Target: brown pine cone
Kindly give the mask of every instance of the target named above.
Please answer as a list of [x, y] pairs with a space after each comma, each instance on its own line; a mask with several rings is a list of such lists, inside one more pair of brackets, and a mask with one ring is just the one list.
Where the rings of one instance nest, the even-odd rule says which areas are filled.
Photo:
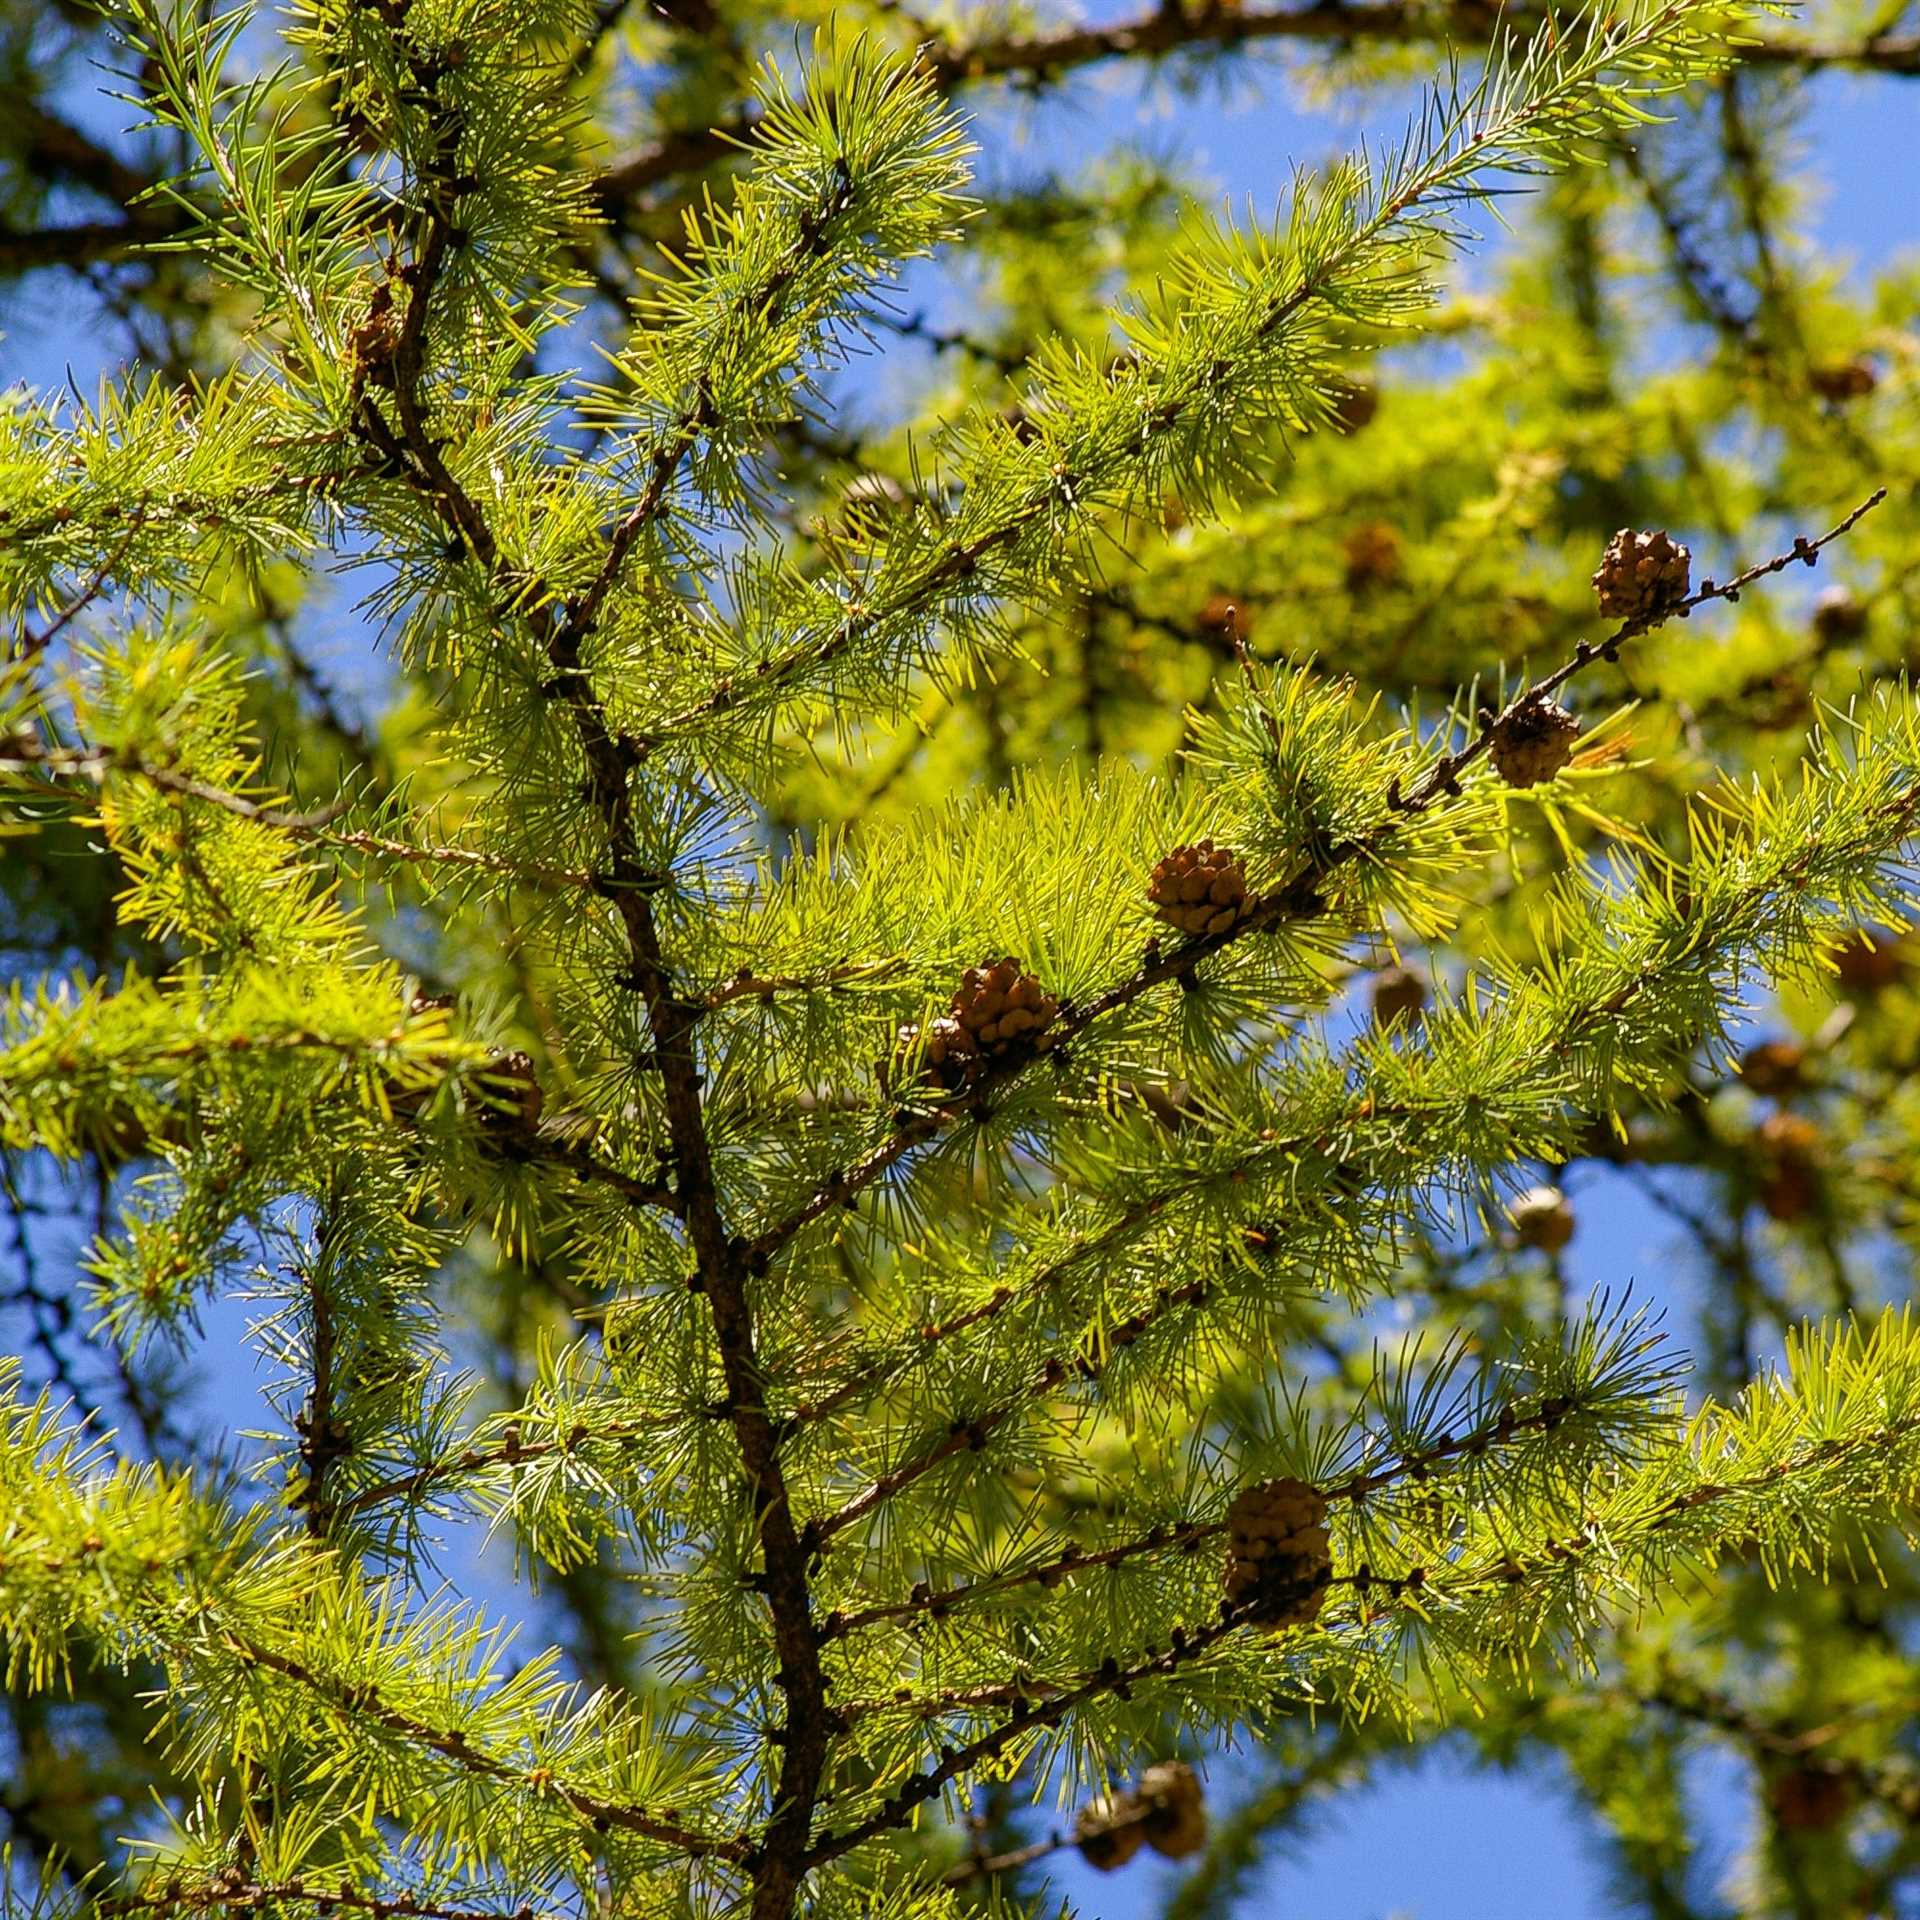
[[1146, 1839], [1142, 1808], [1131, 1793], [1120, 1792], [1098, 1796], [1078, 1810], [1073, 1831], [1074, 1844], [1090, 1866], [1107, 1873], [1125, 1865], [1139, 1852]]
[[[438, 1091], [438, 1079], [401, 1083], [389, 1082], [386, 1090], [389, 1109], [396, 1118], [413, 1122], [423, 1113]], [[449, 1012], [457, 1005], [454, 995], [417, 992], [408, 999], [405, 1011], [405, 1020], [424, 1022], [436, 1015]], [[141, 1143], [135, 1142], [129, 1150], [139, 1150]]]
[[1377, 388], [1367, 382], [1351, 382], [1343, 385], [1333, 397], [1330, 419], [1337, 431], [1350, 435], [1363, 429], [1373, 421], [1378, 411], [1379, 397]]
[[1352, 528], [1345, 541], [1345, 583], [1349, 593], [1359, 594], [1372, 588], [1396, 583], [1402, 577], [1401, 544], [1399, 536], [1392, 526], [1383, 521], [1369, 521]]
[[1813, 616], [1813, 625], [1817, 637], [1824, 642], [1832, 643], [1860, 637], [1868, 627], [1868, 610], [1848, 586], [1836, 584], [1825, 589], [1817, 599]]
[[1236, 597], [1218, 590], [1211, 595], [1200, 610], [1197, 623], [1203, 633], [1237, 645], [1250, 639], [1253, 628], [1251, 615]]
[[1743, 1054], [1737, 1068], [1738, 1077], [1751, 1091], [1764, 1097], [1776, 1096], [1793, 1091], [1802, 1084], [1805, 1050], [1799, 1043], [1783, 1040], [1772, 1040], [1756, 1044]]
[[1844, 1818], [1854, 1802], [1854, 1785], [1845, 1772], [1829, 1767], [1805, 1763], [1778, 1775], [1768, 1785], [1766, 1802], [1778, 1827], [1795, 1832], [1829, 1828]]
[[1229, 1544], [1224, 1584], [1227, 1603], [1233, 1607], [1247, 1606], [1251, 1619], [1274, 1629], [1311, 1622], [1317, 1617], [1332, 1576], [1325, 1498], [1312, 1485], [1297, 1479], [1285, 1478], [1257, 1484], [1242, 1491], [1229, 1506], [1226, 1516]]
[[960, 1087], [978, 1062], [979, 1054], [966, 1030], [948, 1015], [930, 1022], [924, 1035], [916, 1022], [900, 1025], [891, 1059], [880, 1063], [879, 1076], [883, 1090], [890, 1095], [907, 1092], [917, 1086], [928, 1084], [950, 1092]]
[[1231, 848], [1217, 847], [1210, 838], [1173, 849], [1155, 865], [1147, 893], [1158, 917], [1185, 934], [1195, 937], [1227, 931], [1244, 915], [1247, 891], [1244, 863]]
[[1811, 367], [1808, 376], [1809, 387], [1820, 397], [1835, 403], [1867, 397], [1878, 387], [1878, 374], [1868, 361], [1857, 359]]
[[1550, 1253], [1558, 1252], [1570, 1242], [1576, 1227], [1575, 1215], [1564, 1194], [1557, 1187], [1542, 1185], [1526, 1191], [1514, 1202], [1509, 1215], [1517, 1241], [1523, 1247]]
[[1819, 1130], [1812, 1122], [1796, 1114], [1778, 1112], [1768, 1115], [1754, 1133], [1757, 1167], [1756, 1195], [1764, 1211], [1777, 1222], [1790, 1223], [1806, 1216], [1814, 1208], [1819, 1192]]
[[[1047, 1033], [1059, 1013], [1059, 1002], [1011, 956], [967, 969], [952, 1001], [946, 1023], [936, 1023], [929, 1035], [929, 1055], [940, 1045], [943, 1060], [970, 1052], [993, 1055], [1023, 1043], [1043, 1051], [1053, 1044]], [[948, 1022], [958, 1031], [943, 1036], [939, 1029]]]
[[1428, 992], [1426, 982], [1418, 972], [1404, 966], [1392, 966], [1374, 976], [1371, 992], [1371, 1013], [1376, 1025], [1385, 1028], [1399, 1021], [1411, 1021], [1421, 1015], [1427, 1002]]
[[1134, 1797], [1145, 1810], [1143, 1830], [1147, 1844], [1165, 1857], [1178, 1859], [1191, 1856], [1204, 1846], [1209, 1828], [1200, 1781], [1191, 1766], [1178, 1760], [1154, 1764], [1142, 1772]]
[[1843, 987], [1854, 993], [1873, 993], [1895, 985], [1905, 974], [1908, 962], [1905, 935], [1884, 929], [1851, 934], [1832, 954], [1836, 975]]
[[538, 1125], [545, 1100], [532, 1057], [520, 1050], [495, 1053], [479, 1077], [486, 1096], [478, 1108], [482, 1128], [497, 1133], [526, 1133]]
[[393, 360], [403, 335], [403, 321], [393, 304], [392, 283], [383, 281], [373, 288], [365, 315], [349, 329], [347, 344], [350, 371], [357, 381], [382, 386], [393, 385]]
[[1687, 597], [1691, 586], [1690, 549], [1673, 541], [1664, 530], [1649, 532], [1621, 529], [1613, 536], [1592, 579], [1603, 617], [1636, 622], [1656, 617]]
[[1555, 701], [1544, 698], [1530, 702], [1504, 717], [1493, 731], [1492, 758], [1501, 778], [1515, 788], [1529, 788], [1554, 778], [1570, 761], [1581, 728], [1573, 715]]

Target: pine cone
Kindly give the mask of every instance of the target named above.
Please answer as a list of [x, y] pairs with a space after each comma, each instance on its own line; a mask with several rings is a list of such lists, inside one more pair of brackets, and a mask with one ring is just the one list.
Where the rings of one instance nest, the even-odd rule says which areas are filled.
[[1509, 1214], [1517, 1241], [1523, 1247], [1550, 1253], [1558, 1252], [1568, 1244], [1574, 1234], [1576, 1223], [1575, 1215], [1564, 1194], [1557, 1187], [1542, 1185], [1526, 1191], [1514, 1202]]
[[1793, 1091], [1801, 1085], [1806, 1050], [1797, 1043], [1783, 1040], [1760, 1042], [1744, 1053], [1737, 1067], [1738, 1078], [1752, 1091], [1764, 1097], [1776, 1096]]
[[1592, 579], [1603, 617], [1635, 622], [1653, 619], [1687, 597], [1691, 587], [1690, 549], [1671, 540], [1664, 530], [1644, 533], [1622, 528], [1612, 538]]
[[1251, 1618], [1274, 1629], [1311, 1622], [1317, 1617], [1332, 1576], [1325, 1499], [1312, 1485], [1297, 1479], [1285, 1478], [1250, 1486], [1235, 1497], [1226, 1514], [1229, 1548], [1224, 1581], [1228, 1605], [1248, 1607]]
[[532, 1057], [517, 1050], [493, 1054], [480, 1079], [489, 1097], [478, 1107], [481, 1128], [496, 1133], [524, 1133], [534, 1128], [540, 1120], [545, 1100]]
[[1815, 634], [1822, 642], [1833, 643], [1860, 637], [1868, 627], [1867, 608], [1847, 586], [1836, 584], [1825, 589], [1817, 599], [1813, 616]]
[[403, 334], [402, 316], [394, 309], [392, 284], [384, 281], [373, 287], [366, 314], [350, 328], [347, 343], [350, 369], [358, 381], [383, 386], [393, 385], [393, 360]]
[[1853, 1806], [1854, 1785], [1844, 1772], [1825, 1766], [1804, 1763], [1776, 1776], [1767, 1786], [1768, 1807], [1776, 1824], [1784, 1830], [1805, 1831], [1828, 1828], [1840, 1821]]
[[1352, 529], [1345, 540], [1345, 583], [1349, 593], [1358, 594], [1374, 587], [1395, 584], [1402, 576], [1400, 537], [1392, 526], [1382, 521], [1368, 521]]
[[1232, 927], [1245, 913], [1247, 891], [1244, 864], [1231, 848], [1217, 847], [1210, 838], [1174, 849], [1156, 864], [1147, 892], [1159, 918], [1191, 937], [1221, 933]]
[[1198, 624], [1203, 634], [1220, 638], [1232, 645], [1249, 641], [1253, 628], [1251, 615], [1236, 597], [1220, 590], [1211, 595], [1200, 610]]
[[899, 1027], [891, 1060], [881, 1062], [879, 1076], [883, 1090], [891, 1096], [926, 1083], [949, 1092], [960, 1088], [979, 1060], [979, 1053], [967, 1031], [952, 1016], [943, 1016], [930, 1023], [924, 1035], [917, 1023], [904, 1023]]
[[1570, 761], [1580, 729], [1573, 715], [1555, 701], [1543, 698], [1526, 704], [1499, 721], [1493, 736], [1492, 757], [1498, 773], [1511, 787], [1529, 788], [1554, 778]]
[[1330, 419], [1335, 428], [1343, 434], [1353, 434], [1370, 425], [1378, 412], [1379, 398], [1377, 387], [1365, 382], [1352, 382], [1344, 385], [1334, 394]]
[[[387, 1094], [389, 1108], [396, 1118], [411, 1122], [416, 1120], [432, 1101], [438, 1090], [438, 1082], [430, 1080], [422, 1083], [388, 1085]], [[451, 1011], [456, 1004], [454, 995], [417, 992], [408, 1001], [404, 1017], [410, 1021], [423, 1021], [434, 1015]]]
[[646, 1353], [646, 1336], [652, 1321], [645, 1302], [622, 1300], [610, 1304], [603, 1318], [601, 1328], [602, 1354], [611, 1366], [618, 1368], [640, 1361]]
[[1906, 972], [1908, 961], [1905, 936], [1884, 929], [1861, 931], [1850, 936], [1832, 953], [1837, 978], [1847, 990], [1857, 993], [1874, 993], [1895, 985]]
[[1833, 402], [1842, 402], [1871, 395], [1877, 388], [1878, 376], [1872, 365], [1861, 358], [1813, 367], [1809, 370], [1808, 383], [1817, 396]]
[[1427, 984], [1418, 972], [1404, 966], [1392, 966], [1375, 975], [1371, 991], [1371, 1013], [1376, 1025], [1384, 1028], [1402, 1020], [1410, 1021], [1421, 1015], [1428, 1000]]
[[1179, 1760], [1150, 1765], [1142, 1774], [1135, 1791], [1135, 1798], [1145, 1811], [1143, 1830], [1147, 1844], [1163, 1856], [1176, 1859], [1188, 1857], [1203, 1848], [1209, 1827], [1200, 1782], [1192, 1767]]
[[1073, 1841], [1088, 1865], [1107, 1873], [1125, 1865], [1139, 1852], [1146, 1839], [1141, 1806], [1130, 1793], [1121, 1792], [1099, 1796], [1082, 1807], [1077, 1814], [1073, 1831]]
[[[1023, 970], [1019, 961], [1010, 956], [967, 969], [953, 998], [946, 1022], [936, 1022], [928, 1037], [928, 1055], [941, 1048], [941, 1065], [956, 1055], [998, 1053], [1023, 1043], [1043, 1051], [1053, 1044], [1047, 1033], [1059, 1013], [1059, 1001]], [[941, 1027], [950, 1025], [956, 1032], [941, 1034]]]
[[1754, 1134], [1758, 1174], [1755, 1193], [1764, 1211], [1777, 1222], [1790, 1223], [1806, 1216], [1814, 1207], [1819, 1191], [1819, 1131], [1810, 1121], [1799, 1115], [1778, 1112], [1768, 1115]]

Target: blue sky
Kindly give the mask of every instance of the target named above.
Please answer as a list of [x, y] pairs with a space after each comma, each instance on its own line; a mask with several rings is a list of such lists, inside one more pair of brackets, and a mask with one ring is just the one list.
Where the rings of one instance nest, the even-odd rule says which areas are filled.
[[[1266, 1920], [1464, 1920], [1600, 1920], [1615, 1910], [1595, 1843], [1554, 1778], [1470, 1772], [1459, 1750], [1442, 1749], [1360, 1793], [1332, 1801], [1263, 1873], [1242, 1911]], [[1098, 147], [1136, 138], [1213, 178], [1222, 194], [1270, 208], [1295, 162], [1316, 162], [1363, 134], [1395, 132], [1375, 106], [1341, 113], [1306, 112], [1290, 99], [1277, 68], [1262, 66], [1259, 84], [1183, 99], [1166, 86], [1089, 78], [1034, 106], [995, 112], [981, 130], [992, 135], [985, 163], [996, 170], [1067, 166]], [[1842, 264], [1863, 272], [1920, 243], [1920, 84], [1831, 74], [1815, 81], [1804, 136], [1809, 171], [1819, 187], [1810, 215], [1811, 235]], [[1631, 1190], [1607, 1176], [1581, 1208], [1583, 1227], [1569, 1255], [1575, 1295], [1634, 1282], [1640, 1296], [1668, 1306], [1673, 1333], [1685, 1345], [1693, 1318], [1682, 1264], [1675, 1261], [1671, 1226]], [[107, 365], [109, 334], [66, 280], [46, 275], [0, 308], [0, 383], [58, 384], [71, 372], [85, 392]], [[247, 1310], [230, 1300], [213, 1307], [197, 1395], [228, 1425], [248, 1426], [257, 1381], [239, 1345]], [[1092, 1920], [1123, 1920], [1154, 1911], [1166, 1870], [1139, 1864], [1122, 1875], [1096, 1876], [1068, 1856], [1057, 1883]], [[1707, 1834], [1702, 1893], [1733, 1863], [1744, 1823], [1744, 1791], [1737, 1767], [1706, 1757], [1698, 1770], [1698, 1802]], [[342, 604], [323, 651], [334, 663], [371, 665], [366, 639]], [[1216, 1768], [1217, 1791], [1230, 1790], [1232, 1764]], [[476, 1584], [504, 1600], [506, 1590], [484, 1575]], [[447, 1565], [472, 1579], [464, 1554]]]

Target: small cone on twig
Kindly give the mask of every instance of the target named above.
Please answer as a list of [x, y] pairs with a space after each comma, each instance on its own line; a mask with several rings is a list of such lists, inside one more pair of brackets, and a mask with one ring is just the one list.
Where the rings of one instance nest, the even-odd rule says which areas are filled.
[[1382, 521], [1368, 521], [1356, 526], [1345, 540], [1345, 582], [1349, 593], [1359, 594], [1373, 588], [1396, 583], [1402, 577], [1401, 540], [1394, 527]]
[[1217, 591], [1211, 595], [1200, 610], [1197, 623], [1204, 634], [1225, 640], [1231, 645], [1243, 644], [1250, 639], [1253, 629], [1252, 617], [1237, 598], [1222, 591]]
[[1844, 988], [1853, 993], [1874, 993], [1895, 985], [1907, 971], [1908, 957], [1903, 936], [1883, 929], [1870, 932], [1863, 930], [1847, 937], [1831, 954], [1836, 976]]
[[1158, 918], [1191, 937], [1215, 934], [1229, 930], [1245, 913], [1247, 901], [1246, 871], [1240, 857], [1231, 848], [1217, 847], [1210, 838], [1174, 849], [1157, 862], [1149, 881], [1148, 896]]
[[1878, 387], [1878, 375], [1870, 362], [1857, 358], [1809, 368], [1808, 384], [1820, 398], [1837, 403], [1867, 397]]
[[1338, 432], [1349, 435], [1360, 431], [1369, 425], [1376, 416], [1379, 404], [1378, 389], [1368, 382], [1357, 381], [1343, 384], [1334, 395], [1330, 420]]
[[1664, 530], [1642, 532], [1623, 528], [1614, 534], [1592, 579], [1602, 616], [1613, 620], [1638, 621], [1653, 619], [1686, 598], [1691, 588], [1690, 549], [1672, 540]]
[[1783, 1040], [1771, 1040], [1756, 1044], [1743, 1054], [1737, 1068], [1738, 1077], [1749, 1090], [1764, 1097], [1774, 1097], [1794, 1091], [1803, 1084], [1805, 1050], [1799, 1043]]
[[1522, 1247], [1555, 1254], [1565, 1248], [1575, 1233], [1576, 1217], [1565, 1195], [1557, 1187], [1542, 1185], [1528, 1190], [1517, 1198], [1509, 1212], [1516, 1240]]
[[960, 1086], [978, 1060], [979, 1054], [958, 1022], [944, 1016], [929, 1023], [924, 1033], [916, 1022], [900, 1025], [891, 1059], [880, 1063], [880, 1078], [883, 1089], [891, 1095], [925, 1083], [951, 1092]]
[[517, 1050], [495, 1053], [480, 1078], [488, 1096], [479, 1107], [481, 1127], [492, 1132], [524, 1132], [536, 1127], [541, 1117], [545, 1098], [530, 1054]]
[[365, 314], [349, 328], [347, 344], [349, 370], [357, 383], [391, 387], [394, 380], [394, 359], [404, 334], [403, 318], [394, 306], [392, 282], [382, 281], [373, 287]]
[[929, 1032], [930, 1047], [937, 1039], [952, 1052], [994, 1055], [1024, 1043], [1044, 1051], [1052, 1045], [1048, 1032], [1059, 1013], [1059, 1003], [1012, 955], [967, 969], [954, 995], [946, 1022], [935, 1022], [936, 1030], [950, 1022], [956, 1033]]
[[1578, 722], [1567, 709], [1547, 697], [1524, 703], [1504, 716], [1495, 727], [1491, 748], [1493, 762], [1502, 779], [1515, 788], [1529, 788], [1553, 779], [1570, 761], [1580, 731]]
[[1151, 1765], [1142, 1773], [1133, 1797], [1144, 1810], [1143, 1832], [1147, 1844], [1165, 1857], [1178, 1859], [1191, 1856], [1205, 1846], [1208, 1824], [1200, 1780], [1191, 1766], [1178, 1760]]
[[1101, 1872], [1113, 1871], [1127, 1864], [1146, 1842], [1142, 1807], [1132, 1794], [1120, 1792], [1098, 1796], [1079, 1809], [1073, 1831], [1073, 1842], [1087, 1863]]
[[[397, 1119], [415, 1121], [431, 1103], [438, 1089], [436, 1081], [430, 1079], [417, 1082], [390, 1084], [385, 1091], [388, 1107]], [[417, 991], [408, 999], [404, 1018], [411, 1022], [424, 1022], [451, 1012], [457, 1004], [454, 995]], [[128, 1146], [115, 1157], [125, 1157], [125, 1153], [138, 1150], [140, 1142], [131, 1140]], [[118, 1143], [110, 1137], [101, 1143], [111, 1149]]]
[[1868, 612], [1866, 606], [1850, 588], [1840, 583], [1825, 588], [1815, 603], [1813, 625], [1816, 636], [1823, 642], [1834, 643], [1860, 637], [1868, 627]]
[[1797, 1765], [1775, 1776], [1768, 1784], [1767, 1799], [1770, 1814], [1782, 1830], [1809, 1831], [1831, 1827], [1843, 1819], [1854, 1803], [1854, 1783], [1844, 1771], [1831, 1767], [1805, 1764]]
[[1318, 1615], [1332, 1577], [1325, 1499], [1313, 1485], [1290, 1477], [1256, 1484], [1242, 1491], [1229, 1506], [1226, 1517], [1229, 1543], [1224, 1585], [1229, 1607], [1246, 1607], [1252, 1619], [1273, 1629], [1312, 1622]]
[[1370, 997], [1372, 1017], [1377, 1027], [1386, 1028], [1398, 1022], [1411, 1022], [1422, 1014], [1429, 998], [1426, 980], [1416, 971], [1404, 966], [1396, 965], [1383, 970], [1374, 976]]
[[883, 1090], [892, 1095], [928, 1085], [949, 1092], [961, 1089], [988, 1060], [1024, 1043], [1041, 1052], [1051, 1049], [1054, 1037], [1049, 1030], [1059, 1013], [1059, 1001], [1023, 970], [1018, 960], [1009, 956], [967, 969], [946, 1013], [927, 1024], [924, 1030], [915, 1022], [900, 1025], [891, 1057], [879, 1063], [876, 1071]]
[[1754, 1134], [1757, 1166], [1756, 1194], [1763, 1209], [1775, 1220], [1788, 1224], [1804, 1217], [1813, 1208], [1819, 1192], [1819, 1131], [1812, 1122], [1796, 1114], [1778, 1112], [1768, 1115]]

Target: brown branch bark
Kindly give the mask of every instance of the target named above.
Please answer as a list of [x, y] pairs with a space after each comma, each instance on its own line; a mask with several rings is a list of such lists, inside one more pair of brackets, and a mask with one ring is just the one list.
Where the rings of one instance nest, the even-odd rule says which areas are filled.
[[[608, 867], [602, 886], [624, 930], [628, 959], [625, 984], [641, 996], [661, 1080], [673, 1168], [672, 1193], [695, 1260], [690, 1286], [707, 1297], [763, 1559], [759, 1585], [767, 1604], [786, 1723], [774, 1736], [783, 1753], [763, 1844], [752, 1852], [752, 1920], [786, 1920], [805, 1873], [831, 1729], [809, 1582], [811, 1547], [797, 1531], [756, 1346], [746, 1256], [725, 1222], [707, 1135], [695, 1036], [701, 1005], [680, 993], [662, 948], [651, 902], [663, 879], [645, 860], [633, 811], [630, 776], [641, 755], [633, 742], [614, 734], [583, 665], [583, 644], [639, 531], [654, 514], [699, 422], [693, 418], [664, 443], [640, 500], [616, 530], [599, 574], [585, 596], [563, 609], [552, 596], [512, 593], [548, 658], [554, 694], [567, 705], [586, 765], [588, 797], [608, 836]], [[373, 450], [416, 476], [444, 518], [489, 572], [502, 569], [499, 548], [481, 510], [448, 470], [427, 427], [420, 391], [428, 307], [447, 253], [451, 228], [443, 198], [430, 198], [425, 229], [407, 274], [412, 296], [391, 367], [399, 433], [388, 428], [370, 398], [363, 409]]]

